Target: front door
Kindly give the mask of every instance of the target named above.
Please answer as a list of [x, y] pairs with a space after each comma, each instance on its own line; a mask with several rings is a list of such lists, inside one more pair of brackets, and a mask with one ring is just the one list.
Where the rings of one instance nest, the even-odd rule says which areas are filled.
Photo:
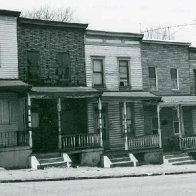
[[33, 143], [33, 151], [36, 152], [52, 152], [57, 150], [58, 148], [58, 120], [57, 105], [57, 101], [54, 99], [42, 99], [38, 100], [33, 100], [32, 105], [32, 123]]

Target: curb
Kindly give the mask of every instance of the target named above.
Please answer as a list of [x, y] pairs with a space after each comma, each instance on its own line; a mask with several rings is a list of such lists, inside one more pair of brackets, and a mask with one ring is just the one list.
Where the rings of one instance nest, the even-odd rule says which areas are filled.
[[196, 171], [186, 171], [184, 172], [173, 172], [159, 173], [141, 174], [122, 175], [116, 176], [106, 176], [88, 177], [74, 177], [56, 178], [49, 178], [31, 179], [27, 179], [7, 180], [0, 180], [0, 183], [19, 183], [32, 182], [36, 182], [53, 181], [63, 181], [78, 180], [82, 180], [99, 179], [103, 179], [118, 178], [135, 177], [148, 177], [153, 176], [170, 175], [175, 175], [188, 174], [192, 174], [196, 173]]

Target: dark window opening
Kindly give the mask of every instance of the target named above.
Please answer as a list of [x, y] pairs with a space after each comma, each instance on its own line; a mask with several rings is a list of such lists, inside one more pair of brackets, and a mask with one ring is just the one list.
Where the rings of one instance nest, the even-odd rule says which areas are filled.
[[150, 90], [151, 89], [156, 89], [157, 87], [157, 83], [156, 68], [154, 67], [148, 67], [149, 77]]
[[93, 82], [94, 86], [103, 86], [103, 59], [93, 59]]
[[170, 69], [171, 79], [171, 85], [172, 89], [178, 89], [178, 78], [177, 69], [173, 68]]
[[129, 61], [127, 60], [119, 60], [119, 70], [120, 82], [120, 86], [129, 86]]

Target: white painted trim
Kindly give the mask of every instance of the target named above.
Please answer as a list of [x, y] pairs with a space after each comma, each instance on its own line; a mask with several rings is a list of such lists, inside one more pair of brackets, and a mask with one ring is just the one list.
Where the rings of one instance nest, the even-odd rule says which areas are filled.
[[111, 164], [112, 164], [109, 158], [107, 157], [109, 156], [103, 156], [103, 167], [106, 168], [110, 168]]
[[135, 168], [137, 166], [138, 162], [137, 158], [131, 153], [129, 153], [129, 157], [131, 162], [133, 162]]
[[37, 168], [41, 165], [40, 164], [36, 157], [35, 156], [31, 156], [30, 159], [31, 168], [34, 169], [39, 169]]
[[68, 169], [71, 165], [72, 163], [72, 161], [67, 153], [63, 153], [63, 157], [64, 161], [67, 165]]

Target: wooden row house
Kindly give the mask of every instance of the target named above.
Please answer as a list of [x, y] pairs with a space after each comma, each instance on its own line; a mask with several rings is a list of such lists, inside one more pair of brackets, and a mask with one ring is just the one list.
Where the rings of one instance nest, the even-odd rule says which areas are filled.
[[26, 105], [27, 99], [26, 100], [28, 89], [29, 91], [29, 85], [19, 80], [18, 63], [17, 33], [17, 19], [21, 12], [10, 11], [4, 10], [0, 10], [0, 167], [25, 167], [27, 164], [27, 158], [31, 153], [31, 149], [29, 146], [29, 142], [27, 120], [27, 109]]

